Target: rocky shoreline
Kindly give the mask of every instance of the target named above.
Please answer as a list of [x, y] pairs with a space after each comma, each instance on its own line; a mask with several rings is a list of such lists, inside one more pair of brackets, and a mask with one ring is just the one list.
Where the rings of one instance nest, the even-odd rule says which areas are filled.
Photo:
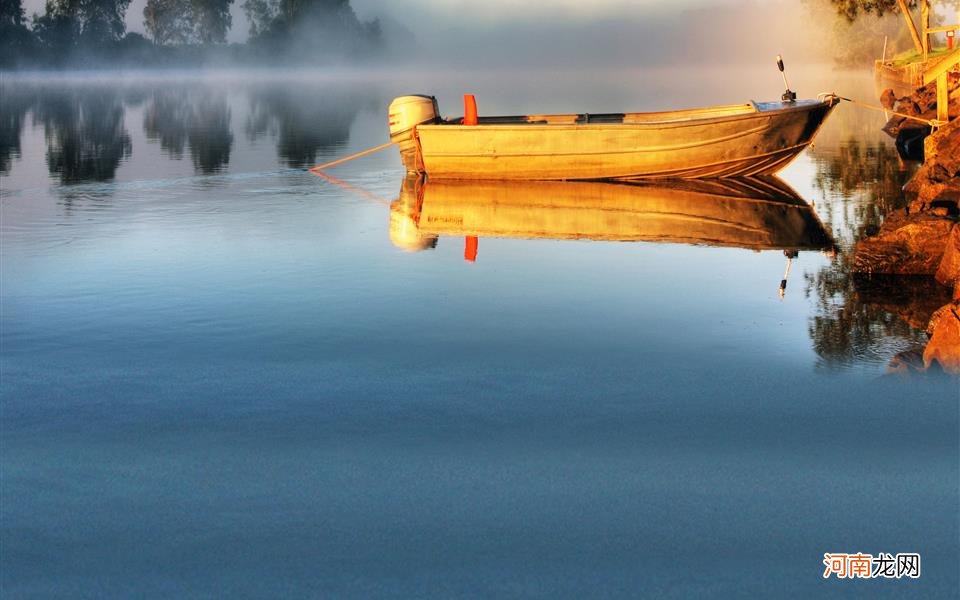
[[[960, 117], [960, 74], [952, 74], [950, 81], [950, 122], [931, 133], [923, 141], [924, 163], [904, 188], [910, 206], [888, 215], [877, 233], [858, 242], [854, 254], [854, 273], [860, 279], [880, 278], [929, 277], [952, 292], [952, 301], [932, 311], [926, 318], [926, 329], [929, 339], [924, 349], [899, 354], [889, 363], [888, 372], [901, 374], [939, 370], [960, 376]], [[887, 108], [924, 118], [934, 118], [936, 110], [936, 90], [932, 85], [917, 89], [911, 96], [896, 99], [890, 89], [880, 98]], [[883, 129], [899, 141], [921, 139], [926, 132], [912, 128], [910, 119], [894, 116]]]

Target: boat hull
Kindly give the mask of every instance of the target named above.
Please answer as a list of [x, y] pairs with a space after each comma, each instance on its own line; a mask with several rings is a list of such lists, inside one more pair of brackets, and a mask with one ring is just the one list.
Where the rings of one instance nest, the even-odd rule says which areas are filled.
[[416, 128], [420, 170], [434, 179], [531, 180], [630, 180], [650, 178], [712, 178], [774, 174], [785, 166], [809, 145], [836, 103], [830, 100], [750, 105], [752, 110], [712, 116], [718, 109], [703, 109], [701, 119], [696, 111], [680, 111], [659, 121], [655, 114], [623, 114], [621, 122], [554, 122], [500, 123], [481, 123], [477, 125], [442, 124], [422, 125]]

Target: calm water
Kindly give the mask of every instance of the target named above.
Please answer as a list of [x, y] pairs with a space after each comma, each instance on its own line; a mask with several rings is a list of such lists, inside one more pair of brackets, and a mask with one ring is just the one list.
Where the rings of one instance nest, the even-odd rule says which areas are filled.
[[[934, 377], [904, 380], [882, 376], [895, 353], [923, 346], [922, 313], [949, 300], [921, 281], [889, 287], [851, 279], [849, 249], [903, 201], [897, 192], [913, 167], [900, 164], [878, 116], [841, 106], [811, 149], [782, 174], [787, 183], [810, 204], [839, 252], [804, 250], [793, 260], [784, 298], [777, 293], [787, 263], [783, 251], [724, 244], [549, 240], [550, 234], [479, 238], [476, 261], [466, 261], [463, 233], [439, 234], [411, 246], [397, 231], [403, 173], [395, 151], [373, 155], [332, 170], [347, 187], [307, 174], [304, 168], [384, 142], [386, 104], [402, 93], [436, 93], [445, 114], [460, 114], [459, 94], [476, 92], [482, 113], [645, 110], [779, 97], [778, 72], [715, 69], [682, 74], [653, 71], [294, 74], [44, 80], [4, 78], [0, 92], [0, 166], [2, 193], [2, 589], [4, 597], [440, 596], [822, 596], [953, 597], [960, 587], [958, 389], [955, 381]], [[921, 580], [838, 581], [821, 578], [823, 552], [921, 552]], [[870, 76], [814, 70], [792, 74], [801, 97], [832, 89], [868, 100], [876, 95]], [[459, 196], [470, 211], [483, 194]], [[500, 193], [528, 200], [531, 193], [518, 188]]]

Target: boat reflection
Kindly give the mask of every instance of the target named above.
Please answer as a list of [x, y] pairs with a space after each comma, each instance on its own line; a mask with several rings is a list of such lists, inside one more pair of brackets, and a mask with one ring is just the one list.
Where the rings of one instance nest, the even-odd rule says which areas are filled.
[[812, 209], [791, 187], [774, 177], [734, 179], [661, 181], [656, 183], [565, 182], [426, 181], [413, 175], [403, 181], [399, 198], [390, 205], [390, 238], [397, 247], [411, 252], [435, 247], [441, 236], [467, 237], [465, 257], [469, 260], [476, 258], [477, 237], [571, 240], [630, 241], [692, 244], [760, 250], [778, 249], [792, 253], [798, 250], [832, 248], [833, 240]]

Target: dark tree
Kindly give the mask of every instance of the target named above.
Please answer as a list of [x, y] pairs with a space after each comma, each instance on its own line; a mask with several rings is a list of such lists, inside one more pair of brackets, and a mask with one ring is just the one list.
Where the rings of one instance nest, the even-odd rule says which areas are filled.
[[278, 16], [278, 6], [275, 0], [245, 0], [242, 6], [249, 23], [249, 35], [251, 39], [256, 39], [270, 31], [274, 23]]
[[146, 30], [156, 44], [183, 44], [189, 42], [192, 34], [194, 24], [191, 19], [189, 8], [189, 0], [148, 0], [143, 12], [144, 19], [143, 23]]
[[34, 35], [27, 29], [24, 9], [21, 0], [0, 0], [0, 67], [15, 67], [18, 61], [31, 55], [35, 40]]
[[[882, 15], [889, 12], [899, 12], [902, 6], [912, 9], [918, 7], [923, 0], [829, 0], [836, 8], [838, 12], [851, 20], [855, 19], [862, 13]], [[929, 5], [959, 6], [960, 2], [956, 0], [930, 0]]]
[[849, 22], [853, 22], [864, 14], [873, 14], [881, 16], [889, 12], [898, 12], [902, 14], [903, 19], [912, 38], [915, 49], [919, 52], [924, 51], [924, 43], [922, 39], [922, 26], [915, 22], [910, 13], [910, 9], [921, 7], [921, 19], [926, 19], [929, 25], [930, 16], [929, 7], [937, 5], [960, 7], [960, 0], [808, 0], [814, 2], [828, 2], [834, 6], [839, 14], [845, 16]]
[[382, 41], [379, 21], [363, 22], [358, 19], [348, 0], [246, 0], [242, 6], [250, 23], [250, 36], [252, 45], [266, 48], [271, 55], [281, 55], [286, 60], [315, 60], [319, 57], [340, 56], [357, 56], [379, 47]]
[[47, 0], [44, 15], [34, 17], [34, 30], [43, 44], [55, 53], [68, 52], [78, 45], [89, 47], [103, 47], [122, 38], [125, 31], [124, 15], [131, 0]]
[[201, 43], [206, 44], [225, 42], [227, 33], [232, 25], [232, 17], [230, 13], [230, 6], [234, 0], [192, 0], [192, 13], [196, 22], [195, 38]]
[[25, 22], [25, 12], [22, 4], [22, 0], [0, 0], [0, 26], [4, 26], [8, 25], [15, 26], [23, 25]]
[[63, 4], [76, 4], [81, 22], [81, 39], [94, 44], [118, 40], [122, 38], [125, 32], [125, 25], [124, 16], [131, 0], [58, 0]]
[[255, 38], [272, 32], [286, 32], [296, 28], [297, 24], [309, 20], [323, 20], [334, 21], [345, 11], [353, 12], [348, 0], [246, 0], [242, 6], [250, 23], [250, 37]]
[[[838, 13], [845, 16], [850, 20], [854, 20], [862, 13], [873, 13], [881, 15], [898, 9], [898, 0], [829, 0], [836, 8]], [[917, 6], [918, 0], [906, 0], [906, 4], [911, 8]]]
[[159, 44], [176, 44], [199, 43], [204, 44], [223, 43], [232, 24], [230, 9], [233, 0], [148, 0], [143, 12], [144, 18], [144, 26], [155, 42]]
[[80, 28], [77, 20], [71, 14], [60, 11], [48, 1], [44, 15], [33, 15], [33, 31], [37, 37], [38, 42], [46, 52], [50, 61], [54, 63], [63, 63], [73, 51], [78, 41]]

